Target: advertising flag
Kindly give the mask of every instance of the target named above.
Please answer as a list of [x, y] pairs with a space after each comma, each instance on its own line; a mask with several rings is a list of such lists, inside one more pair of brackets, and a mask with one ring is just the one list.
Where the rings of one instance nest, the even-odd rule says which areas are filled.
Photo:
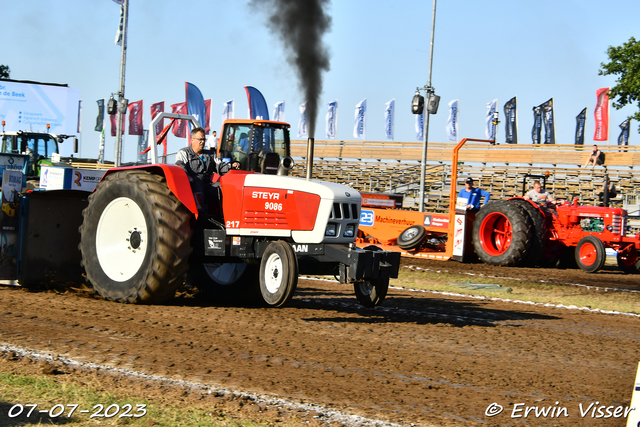
[[129, 135], [138, 135], [138, 136], [143, 134], [143, 101], [141, 100], [139, 101], [130, 103], [128, 106], [129, 114]]
[[533, 107], [534, 119], [534, 124], [532, 130], [532, 140], [533, 144], [540, 144], [541, 139], [542, 119], [542, 110], [540, 106], [535, 106], [537, 107]]
[[[120, 8], [120, 17], [119, 24], [117, 32], [115, 39], [115, 44], [119, 46], [122, 46], [122, 42], [124, 25], [124, 0], [121, 1], [121, 2], [114, 0], [117, 3], [121, 5]], [[125, 40], [125, 47], [127, 43], [127, 40]]]
[[274, 104], [273, 119], [275, 121], [285, 122], [285, 101], [281, 101]]
[[104, 127], [105, 100], [103, 99], [99, 99], [101, 100], [96, 101], [98, 106], [98, 114], [96, 120], [95, 131], [102, 132]]
[[354, 117], [354, 127], [353, 134], [354, 138], [365, 139], [366, 117], [366, 98], [356, 105]]
[[78, 105], [78, 116], [77, 133], [80, 134], [82, 130], [81, 124], [82, 106], [82, 100], [79, 100]]
[[223, 121], [230, 119], [234, 119], [234, 103], [235, 105], [234, 99], [233, 99], [223, 103], [222, 123]]
[[112, 0], [119, 5], [123, 5], [124, 4], [124, 0]]
[[496, 98], [491, 102], [486, 104], [487, 110], [486, 118], [485, 135], [486, 139], [495, 141], [496, 131], [496, 125], [493, 124], [494, 113], [497, 111], [497, 104], [498, 100]]
[[555, 144], [555, 125], [553, 107], [553, 97], [551, 99], [540, 105], [543, 122], [545, 130], [545, 135], [544, 144]]
[[[172, 128], [172, 132], [174, 136], [181, 138], [186, 138], [186, 120], [176, 120]], [[182, 102], [184, 103], [171, 104], [172, 113], [181, 114], [186, 114], [187, 106], [186, 102]]]
[[104, 163], [104, 153], [105, 143], [104, 126], [101, 132], [101, 134], [99, 148], [99, 153], [97, 161], [97, 163], [102, 164]]
[[595, 130], [594, 141], [607, 141], [609, 132], [608, 128], [609, 120], [609, 99], [608, 94], [609, 88], [602, 88], [597, 90], [596, 94], [597, 98], [597, 102], [594, 113], [595, 117]]
[[[151, 105], [151, 119], [153, 120], [160, 112], [164, 112], [164, 101], [156, 103], [155, 103]], [[161, 119], [156, 125], [155, 130], [156, 138], [161, 133], [164, 127], [164, 119]]]
[[458, 110], [459, 100], [452, 100], [449, 104], [449, 114], [446, 125], [446, 132], [448, 140], [453, 141], [457, 141], [458, 137]]
[[254, 87], [248, 86], [245, 87], [248, 99], [250, 116], [251, 119], [264, 120], [269, 120], [269, 117], [267, 104], [263, 96], [259, 90]]
[[517, 121], [517, 100], [515, 96], [504, 105], [505, 123], [505, 131], [506, 143], [513, 144], [518, 144]]
[[[204, 99], [199, 89], [193, 84], [185, 82], [186, 109], [186, 113], [182, 114], [190, 114], [194, 116], [200, 125], [203, 129], [205, 125], [204, 122], [206, 115]], [[192, 126], [191, 122], [189, 122], [189, 130], [191, 130]], [[190, 139], [190, 133], [189, 135], [189, 141]]]
[[326, 116], [326, 138], [332, 140], [336, 139], [337, 131], [337, 119], [338, 101], [334, 100], [328, 104], [328, 108]]
[[204, 121], [205, 123], [203, 125], [205, 129], [205, 134], [209, 134], [211, 129], [210, 128], [210, 121], [211, 114], [210, 116], [211, 110], [211, 99], [209, 99], [204, 101], [205, 109], [205, 117]]
[[142, 134], [139, 135], [138, 142], [138, 163], [147, 163], [149, 154], [145, 150], [148, 145], [149, 130], [143, 130]]
[[[109, 115], [111, 127], [111, 137], [115, 137], [117, 133], [117, 114]], [[122, 114], [122, 135], [126, 134], [125, 133], [125, 120], [126, 112]]]
[[587, 108], [585, 107], [576, 117], [575, 145], [584, 145], [584, 133], [585, 129], [586, 119]]
[[395, 103], [395, 98], [385, 104], [385, 134], [387, 140], [394, 140], [394, 125]]
[[415, 117], [415, 125], [416, 137], [417, 141], [423, 141], [424, 139], [424, 121], [426, 108], [424, 108], [422, 114], [416, 114]]
[[299, 106], [300, 116], [298, 127], [298, 131], [297, 136], [299, 138], [308, 138], [308, 129], [306, 109], [306, 102], [305, 102]]
[[629, 138], [630, 120], [632, 119], [627, 118], [626, 120], [622, 122], [619, 126], [621, 130], [621, 132], [618, 138], [618, 145], [621, 146], [627, 146], [628, 144]]

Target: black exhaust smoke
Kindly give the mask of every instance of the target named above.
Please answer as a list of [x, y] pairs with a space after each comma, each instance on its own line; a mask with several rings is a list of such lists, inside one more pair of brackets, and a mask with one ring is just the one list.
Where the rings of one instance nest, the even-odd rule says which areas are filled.
[[322, 37], [331, 27], [331, 17], [326, 14], [324, 9], [331, 0], [251, 0], [250, 6], [262, 6], [269, 11], [269, 17], [268, 28], [283, 41], [290, 62], [295, 65], [299, 81], [298, 86], [303, 93], [307, 105], [306, 109], [308, 122], [309, 137], [313, 138], [315, 134], [316, 119], [318, 108], [318, 98], [322, 91], [322, 72], [330, 70], [329, 54], [322, 42]]

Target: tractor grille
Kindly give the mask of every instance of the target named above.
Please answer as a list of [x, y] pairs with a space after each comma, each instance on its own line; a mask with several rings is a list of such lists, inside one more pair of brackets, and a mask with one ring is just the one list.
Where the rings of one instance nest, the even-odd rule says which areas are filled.
[[612, 218], [612, 233], [614, 234], [621, 235], [624, 228], [623, 225], [623, 220], [621, 216], [619, 215], [613, 215]]
[[358, 204], [340, 203], [333, 203], [333, 208], [330, 215], [330, 219], [355, 219], [359, 220], [358, 208]]

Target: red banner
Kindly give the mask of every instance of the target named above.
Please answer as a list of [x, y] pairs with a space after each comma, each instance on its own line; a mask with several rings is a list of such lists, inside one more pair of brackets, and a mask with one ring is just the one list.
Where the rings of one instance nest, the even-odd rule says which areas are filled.
[[609, 101], [608, 92], [609, 88], [602, 88], [597, 90], [596, 94], [597, 96], [597, 102], [594, 113], [595, 117], [595, 130], [594, 141], [607, 141], [609, 132], [608, 130], [609, 120]]
[[[111, 136], [114, 137], [117, 135], [117, 130], [116, 126], [117, 120], [117, 114], [113, 114], [115, 115], [109, 115], [110, 122], [111, 126]], [[126, 114], [123, 114], [122, 119], [122, 133], [124, 136], [125, 130], [125, 118]]]
[[205, 118], [204, 122], [205, 132], [206, 135], [209, 135], [210, 131], [210, 121], [211, 103], [211, 99], [204, 101], [205, 105]]
[[[164, 101], [162, 102], [155, 103], [151, 105], [151, 119], [153, 120], [159, 112], [164, 112]], [[160, 135], [161, 132], [164, 127], [164, 119], [161, 119], [157, 124], [155, 128], [155, 130], [156, 136]]]
[[129, 114], [129, 135], [143, 135], [143, 100], [138, 101], [130, 103], [128, 106]]
[[[177, 120], [174, 125], [172, 129], [172, 133], [177, 137], [182, 138], [186, 138], [186, 124], [187, 124], [185, 120]], [[186, 114], [186, 102], [182, 102], [184, 103], [179, 103], [171, 105], [172, 113], [181, 114]]]

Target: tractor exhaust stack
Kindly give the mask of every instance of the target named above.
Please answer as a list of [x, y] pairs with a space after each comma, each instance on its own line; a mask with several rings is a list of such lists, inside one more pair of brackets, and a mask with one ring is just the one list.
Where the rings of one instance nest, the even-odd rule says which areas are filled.
[[310, 180], [312, 177], [313, 162], [314, 144], [314, 138], [308, 138], [307, 145], [307, 153], [306, 176], [306, 180]]

